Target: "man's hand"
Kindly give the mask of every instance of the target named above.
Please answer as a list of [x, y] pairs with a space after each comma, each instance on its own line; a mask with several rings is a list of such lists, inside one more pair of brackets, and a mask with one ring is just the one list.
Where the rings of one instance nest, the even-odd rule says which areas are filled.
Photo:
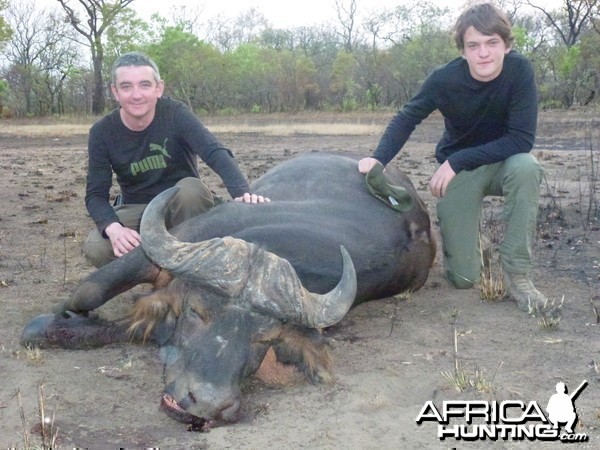
[[367, 157], [360, 160], [359, 159], [358, 165], [358, 171], [364, 174], [368, 173], [379, 161], [376, 159], [371, 157]]
[[141, 238], [139, 233], [132, 229], [124, 227], [119, 222], [114, 222], [105, 228], [105, 234], [109, 237], [115, 257], [120, 257], [132, 250], [141, 244]]
[[247, 203], [263, 203], [270, 202], [270, 199], [261, 195], [252, 194], [248, 193], [244, 193], [243, 196], [237, 197], [233, 200], [236, 201]]
[[449, 184], [456, 174], [447, 160], [436, 170], [430, 181], [429, 186], [431, 192], [435, 197], [440, 198], [445, 196], [447, 189]]

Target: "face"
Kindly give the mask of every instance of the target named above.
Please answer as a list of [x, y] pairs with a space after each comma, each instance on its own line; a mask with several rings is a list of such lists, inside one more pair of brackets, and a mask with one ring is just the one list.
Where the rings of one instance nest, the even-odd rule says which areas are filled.
[[151, 122], [154, 117], [155, 109], [158, 99], [163, 93], [164, 85], [162, 81], [158, 82], [154, 79], [152, 67], [147, 66], [126, 66], [120, 67], [116, 70], [115, 84], [111, 85], [111, 89], [114, 96], [121, 106], [121, 115], [126, 125], [131, 127], [146, 126]]
[[[210, 301], [206, 300], [208, 296], [195, 289], [183, 289], [185, 293], [180, 314], [177, 318], [169, 317], [172, 334], [160, 351], [164, 361], [164, 376], [165, 386], [162, 408], [169, 416], [182, 422], [191, 423], [201, 418], [212, 424], [237, 421], [242, 397], [240, 386], [243, 380], [255, 372], [262, 361], [269, 344], [264, 342], [270, 331], [279, 329], [281, 325], [278, 321], [228, 304], [227, 300], [216, 296]], [[168, 289], [175, 289], [184, 285], [175, 280]]]
[[484, 35], [471, 26], [466, 31], [464, 37], [464, 43], [463, 56], [467, 61], [471, 76], [477, 80], [486, 82], [491, 81], [497, 77], [501, 72], [503, 67], [504, 56], [510, 51], [510, 47], [507, 46], [502, 38], [498, 34], [488, 35]]

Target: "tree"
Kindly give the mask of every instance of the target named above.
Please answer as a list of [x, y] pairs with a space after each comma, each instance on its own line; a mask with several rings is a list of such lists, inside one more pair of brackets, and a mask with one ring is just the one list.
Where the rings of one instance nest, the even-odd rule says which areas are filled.
[[595, 33], [589, 32], [582, 39], [581, 45], [582, 63], [582, 68], [584, 75], [582, 78], [583, 83], [582, 88], [582, 94], [580, 100], [581, 104], [586, 106], [593, 102], [597, 104], [600, 98], [600, 33]]
[[318, 103], [318, 97], [319, 89], [316, 76], [317, 70], [312, 60], [303, 54], [300, 49], [262, 49], [263, 64], [262, 68], [266, 82], [263, 86], [262, 92], [264, 93], [262, 101], [267, 104], [269, 112], [284, 111], [298, 112], [308, 107], [315, 107]]
[[67, 37], [71, 29], [57, 15], [37, 8], [33, 0], [27, 0], [18, 4], [14, 3], [7, 9], [7, 17], [11, 24], [14, 31], [12, 38], [6, 46], [4, 56], [10, 64], [5, 76], [10, 80], [12, 93], [15, 98], [12, 110], [18, 115], [46, 115], [56, 110], [57, 105], [54, 100], [60, 89], [64, 79], [77, 54], [72, 43]]
[[[267, 29], [261, 34], [260, 45], [267, 49], [271, 49], [281, 52], [285, 51], [291, 53], [290, 59], [280, 55], [267, 62], [271, 73], [279, 70], [271, 65], [275, 64], [285, 64], [289, 62], [302, 72], [297, 74], [304, 84], [304, 108], [315, 109], [322, 107], [326, 102], [326, 98], [331, 86], [332, 76], [332, 70], [340, 48], [338, 40], [338, 34], [331, 27], [324, 25], [319, 26], [298, 27], [287, 30], [279, 30]], [[280, 84], [269, 84], [269, 111], [280, 110], [274, 105], [275, 98], [279, 99], [281, 92], [275, 92]]]
[[204, 6], [191, 4], [192, 5], [187, 5], [171, 6], [170, 11], [170, 18], [174, 27], [182, 29], [182, 30], [190, 33], [197, 34], [197, 32], [200, 28], [200, 19], [203, 14]]
[[[430, 2], [424, 1], [373, 12], [365, 23], [365, 27], [369, 32], [371, 42], [365, 45], [365, 57], [357, 56], [361, 64], [361, 90], [366, 97], [360, 100], [372, 107], [381, 104], [399, 106], [412, 97], [428, 73], [435, 67], [449, 61], [458, 55], [450, 38], [447, 8], [441, 8]], [[381, 41], [383, 50], [377, 47]]]
[[227, 70], [223, 68], [223, 58], [215, 47], [199, 40], [196, 36], [177, 27], [166, 27], [161, 40], [148, 46], [146, 51], [155, 60], [161, 71], [161, 76], [165, 83], [165, 92], [186, 103], [192, 110], [205, 109], [211, 113], [215, 112], [225, 104], [228, 99], [227, 94]]
[[5, 80], [0, 79], [0, 118], [4, 117], [3, 116], [4, 110], [4, 100], [7, 96], [9, 92], [9, 86], [7, 81]]
[[[267, 73], [268, 63], [270, 57], [267, 53], [276, 51], [271, 49], [265, 49], [254, 43], [240, 44], [235, 50], [224, 53], [224, 66], [228, 69], [226, 75], [230, 98], [234, 101], [233, 106], [244, 111], [267, 111], [268, 100], [275, 87]], [[269, 66], [274, 70], [275, 61]]]
[[385, 9], [372, 14], [366, 22], [365, 27], [372, 36], [372, 47], [376, 47], [376, 41], [381, 40], [387, 45], [398, 45], [410, 40], [416, 35], [422, 35], [432, 30], [439, 30], [447, 27], [446, 21], [449, 13], [448, 8], [441, 8], [428, 1], [424, 0], [408, 5], [401, 5], [391, 9]]
[[212, 42], [222, 51], [233, 51], [237, 46], [252, 42], [257, 39], [264, 30], [268, 28], [268, 23], [264, 15], [254, 8], [250, 9], [239, 14], [235, 19], [224, 17], [220, 15], [208, 22], [207, 27], [206, 39]]
[[568, 48], [577, 44], [582, 33], [591, 26], [593, 17], [598, 14], [598, 9], [600, 6], [600, 0], [564, 0], [563, 8], [555, 11], [550, 11], [530, 0], [528, 0], [528, 4], [535, 9], [539, 10], [546, 18], [551, 27], [554, 29], [561, 40]]
[[117, 0], [113, 1], [97, 0], [77, 0], [84, 10], [84, 16], [87, 16], [87, 20], [81, 18], [80, 13], [70, 6], [70, 0], [57, 0], [61, 5], [67, 15], [67, 19], [74, 29], [86, 39], [87, 45], [91, 51], [92, 62], [94, 78], [94, 91], [92, 97], [92, 113], [98, 115], [104, 113], [106, 100], [103, 76], [104, 44], [102, 39], [104, 33], [110, 25], [116, 21], [119, 15], [133, 0]]
[[351, 53], [353, 49], [356, 37], [355, 37], [357, 17], [357, 0], [335, 0], [336, 13], [342, 30], [340, 34], [342, 38], [344, 50], [349, 53]]
[[596, 33], [600, 35], [600, 8], [599, 6], [592, 14], [591, 20], [593, 29], [597, 32]]
[[338, 54], [333, 66], [332, 75], [331, 91], [333, 95], [332, 103], [338, 107], [341, 111], [349, 111], [355, 109], [356, 105], [356, 84], [354, 80], [354, 74], [358, 64], [356, 60], [351, 53], [342, 50]]
[[[12, 34], [12, 30], [5, 20], [4, 16], [0, 14], [0, 48], [9, 40]], [[0, 12], [6, 8], [8, 4], [8, 0], [0, 0]]]
[[528, 4], [538, 11], [545, 21], [546, 27], [550, 32], [544, 32], [544, 38], [535, 47], [535, 54], [529, 54], [535, 66], [540, 90], [540, 101], [543, 106], [555, 106], [570, 107], [577, 103], [585, 103], [585, 99], [594, 91], [594, 79], [597, 75], [590, 61], [590, 55], [593, 61], [593, 53], [585, 58], [582, 53], [582, 39], [593, 32], [593, 18], [597, 15], [600, 4], [600, 0], [564, 0], [561, 8], [550, 10], [536, 4], [535, 0], [528, 0]]
[[134, 10], [130, 9], [124, 9], [106, 29], [106, 43], [104, 46], [104, 56], [105, 62], [113, 63], [120, 54], [141, 48], [144, 43], [150, 42], [154, 30], [151, 30], [151, 25], [139, 18]]
[[[332, 12], [338, 16], [332, 23], [286, 29], [273, 29], [257, 9], [240, 10], [232, 17], [207, 17], [199, 3], [173, 8], [166, 18], [157, 13], [147, 22], [138, 17], [130, 6], [134, 0], [58, 0], [56, 17], [37, 8], [26, 8], [27, 4], [36, 0], [0, 0], [0, 57], [0, 79], [4, 80], [4, 109], [12, 114], [42, 115], [52, 113], [103, 113], [109, 100], [107, 85], [111, 63], [123, 52], [140, 49], [156, 59], [166, 84], [166, 93], [184, 101], [195, 111], [293, 111], [333, 107], [338, 109], [398, 107], [413, 95], [431, 70], [457, 56], [451, 37], [451, 8], [432, 0], [424, 0], [371, 11], [366, 17], [360, 0], [335, 0]], [[541, 107], [565, 107], [599, 101], [600, 86], [600, 0], [563, 0], [558, 9], [544, 9], [542, 0], [496, 0], [513, 24], [514, 48], [529, 58], [534, 66]], [[19, 21], [3, 10], [9, 4], [21, 13]]]

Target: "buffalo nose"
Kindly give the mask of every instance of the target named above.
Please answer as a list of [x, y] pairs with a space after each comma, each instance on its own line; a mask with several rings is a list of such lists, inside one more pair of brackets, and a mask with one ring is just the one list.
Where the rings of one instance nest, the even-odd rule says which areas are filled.
[[219, 401], [213, 398], [200, 399], [198, 395], [191, 394], [185, 399], [188, 400], [192, 399], [196, 400], [193, 404], [189, 404], [189, 407], [185, 408], [196, 415], [208, 417], [217, 421], [234, 422], [238, 420], [238, 416], [241, 404], [239, 397], [228, 397]]
[[208, 390], [199, 392], [190, 392], [178, 401], [179, 406], [190, 413], [197, 416], [209, 418], [217, 421], [234, 422], [238, 420], [238, 416], [241, 405], [240, 397], [233, 394], [219, 398], [215, 396], [211, 396]]
[[229, 401], [220, 405], [220, 409], [217, 414], [218, 418], [221, 420], [229, 422], [233, 422], [237, 420], [241, 404], [240, 400], [236, 398]]

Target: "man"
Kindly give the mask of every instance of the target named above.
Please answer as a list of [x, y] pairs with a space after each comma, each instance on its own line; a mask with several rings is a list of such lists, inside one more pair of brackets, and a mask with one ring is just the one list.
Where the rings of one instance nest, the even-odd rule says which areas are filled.
[[529, 153], [534, 143], [537, 118], [537, 94], [532, 66], [526, 58], [511, 49], [513, 38], [510, 21], [494, 5], [486, 3], [472, 6], [460, 15], [454, 27], [455, 41], [462, 56], [433, 71], [426, 79], [418, 92], [389, 123], [372, 157], [361, 159], [358, 165], [359, 172], [366, 173], [377, 163], [387, 164], [395, 157], [418, 124], [437, 108], [445, 118], [445, 131], [434, 152], [439, 165], [429, 184], [430, 191], [437, 199], [437, 210], [444, 252], [446, 276], [451, 284], [458, 288], [470, 288], [479, 280], [481, 269], [479, 234], [483, 198], [488, 195], [504, 195], [505, 236], [499, 249], [507, 292], [517, 303], [519, 308], [530, 313], [544, 311], [548, 300], [533, 284], [528, 274], [532, 266], [531, 248], [536, 224], [540, 185], [544, 173], [535, 157]]
[[[183, 103], [162, 96], [164, 88], [157, 65], [144, 54], [132, 52], [120, 56], [113, 65], [111, 91], [120, 106], [91, 126], [87, 148], [89, 159], [85, 202], [88, 211], [97, 226], [89, 235], [84, 246], [85, 258], [97, 268], [132, 250], [140, 244], [139, 226], [143, 211], [152, 198], [166, 189], [176, 185], [181, 187], [167, 214], [167, 225], [171, 227], [214, 206], [213, 194], [198, 177], [197, 156], [219, 175], [231, 196], [237, 200], [252, 203], [261, 203], [269, 199], [250, 194], [248, 184], [230, 151], [221, 144]], [[109, 202], [109, 192], [112, 185], [113, 171], [121, 189], [123, 204], [113, 207]]]

